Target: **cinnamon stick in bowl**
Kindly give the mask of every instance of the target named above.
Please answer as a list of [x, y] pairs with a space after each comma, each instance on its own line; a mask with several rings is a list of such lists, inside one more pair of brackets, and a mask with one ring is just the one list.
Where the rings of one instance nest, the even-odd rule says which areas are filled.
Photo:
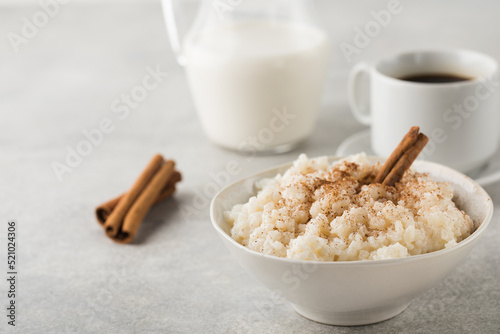
[[417, 125], [410, 128], [409, 132], [406, 134], [379, 171], [375, 179], [374, 183], [381, 183], [388, 186], [393, 186], [402, 179], [404, 174], [411, 166], [421, 152], [423, 150], [429, 139], [425, 134], [419, 133], [420, 129]]
[[181, 178], [181, 174], [175, 170], [175, 162], [171, 160], [165, 161], [160, 154], [154, 156], [146, 168], [141, 174], [129, 191], [121, 196], [107, 202], [99, 206], [96, 210], [97, 221], [102, 224], [108, 237], [117, 242], [122, 243], [129, 243], [135, 236], [143, 219], [151, 207], [153, 205], [171, 195], [175, 190], [175, 185]]
[[383, 183], [384, 185], [393, 186], [402, 179], [403, 176], [407, 169], [409, 169], [413, 162], [414, 162], [429, 140], [427, 136], [422, 133], [419, 133], [417, 139], [414, 144], [407, 149], [384, 180]]
[[416, 142], [419, 131], [419, 126], [415, 126], [410, 128], [409, 132], [404, 136], [402, 140], [394, 150], [380, 170], [375, 179], [374, 183], [382, 183], [387, 176], [391, 171], [398, 161], [408, 148], [412, 146]]

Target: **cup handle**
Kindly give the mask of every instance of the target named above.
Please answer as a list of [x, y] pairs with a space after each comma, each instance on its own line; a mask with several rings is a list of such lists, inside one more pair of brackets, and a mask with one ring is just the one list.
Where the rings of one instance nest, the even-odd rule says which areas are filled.
[[370, 71], [370, 66], [365, 63], [359, 63], [352, 69], [349, 75], [348, 82], [348, 95], [350, 108], [353, 114], [358, 121], [364, 124], [369, 125], [371, 122], [371, 116], [370, 112], [369, 101], [364, 101], [366, 102], [359, 101], [359, 97], [361, 89], [361, 80], [369, 79]]

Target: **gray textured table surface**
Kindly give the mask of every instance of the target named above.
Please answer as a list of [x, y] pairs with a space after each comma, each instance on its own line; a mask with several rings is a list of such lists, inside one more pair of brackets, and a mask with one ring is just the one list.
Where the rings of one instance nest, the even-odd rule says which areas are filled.
[[[308, 321], [295, 313], [287, 303], [270, 306], [272, 295], [243, 271], [220, 242], [210, 223], [205, 185], [214, 182], [214, 175], [224, 171], [227, 162], [234, 159], [242, 166], [241, 173], [231, 177], [233, 181], [265, 168], [292, 160], [302, 151], [311, 156], [332, 154], [343, 139], [364, 128], [350, 116], [346, 101], [346, 80], [348, 71], [355, 62], [410, 48], [448, 46], [477, 49], [500, 59], [500, 3], [496, 1], [401, 1], [404, 10], [348, 64], [338, 47], [340, 41], [352, 42], [355, 28], [371, 20], [370, 11], [386, 8], [388, 1], [336, 2], [317, 1], [321, 16], [335, 45], [328, 87], [317, 128], [310, 140], [292, 153], [251, 159], [214, 147], [203, 135], [189, 94], [183, 69], [178, 66], [169, 47], [159, 3], [151, 1], [125, 4], [76, 1], [61, 6], [49, 22], [20, 44], [16, 54], [7, 37], [9, 33], [21, 34], [24, 18], [29, 20], [42, 9], [39, 4], [1, 5], [0, 10], [0, 153], [0, 299], [1, 311], [0, 332], [39, 333], [335, 333], [500, 333], [500, 212], [497, 208], [488, 232], [462, 265], [440, 285], [416, 299], [403, 314], [380, 324], [354, 328], [332, 327]], [[156, 151], [175, 159], [185, 178], [175, 197], [154, 208], [148, 215], [135, 242], [130, 245], [118, 245], [107, 239], [93, 216], [94, 206], [124, 191]], [[6, 264], [6, 221], [15, 218], [18, 223], [18, 269], [19, 273], [17, 327], [8, 327], [5, 308], [7, 301]], [[53, 161], [64, 162], [68, 146], [74, 149], [85, 138], [82, 131], [96, 128], [105, 117], [113, 123], [113, 130], [59, 182], [52, 168]], [[149, 68], [157, 68], [169, 74], [159, 79], [161, 83], [123, 119], [111, 111], [112, 102], [141, 83]], [[500, 209], [500, 192], [498, 183], [486, 188]]]

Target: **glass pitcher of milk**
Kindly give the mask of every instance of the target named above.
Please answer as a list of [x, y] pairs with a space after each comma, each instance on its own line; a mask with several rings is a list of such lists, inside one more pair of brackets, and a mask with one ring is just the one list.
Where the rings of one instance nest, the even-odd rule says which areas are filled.
[[193, 24], [183, 37], [182, 6], [193, 1], [179, 0], [162, 0], [164, 15], [172, 47], [177, 54], [179, 63], [185, 66], [195, 106], [204, 129], [210, 140], [223, 147], [244, 152], [271, 152], [275, 153], [288, 151], [307, 138], [313, 130], [316, 122], [328, 70], [330, 47], [328, 36], [318, 25], [314, 16], [311, 0], [202, 0]]

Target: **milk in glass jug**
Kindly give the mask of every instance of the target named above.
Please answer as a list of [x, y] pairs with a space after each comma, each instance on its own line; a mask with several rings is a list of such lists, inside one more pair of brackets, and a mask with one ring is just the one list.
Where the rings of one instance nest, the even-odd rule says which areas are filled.
[[316, 23], [311, 0], [201, 0], [195, 21], [185, 35], [180, 34], [186, 23], [181, 21], [186, 0], [163, 0], [164, 15], [172, 47], [177, 54], [179, 63], [185, 67], [195, 106], [205, 132], [209, 139], [222, 147], [245, 152], [282, 152], [290, 150], [310, 135], [314, 128], [320, 106], [320, 102], [328, 70], [330, 47], [328, 36]]

